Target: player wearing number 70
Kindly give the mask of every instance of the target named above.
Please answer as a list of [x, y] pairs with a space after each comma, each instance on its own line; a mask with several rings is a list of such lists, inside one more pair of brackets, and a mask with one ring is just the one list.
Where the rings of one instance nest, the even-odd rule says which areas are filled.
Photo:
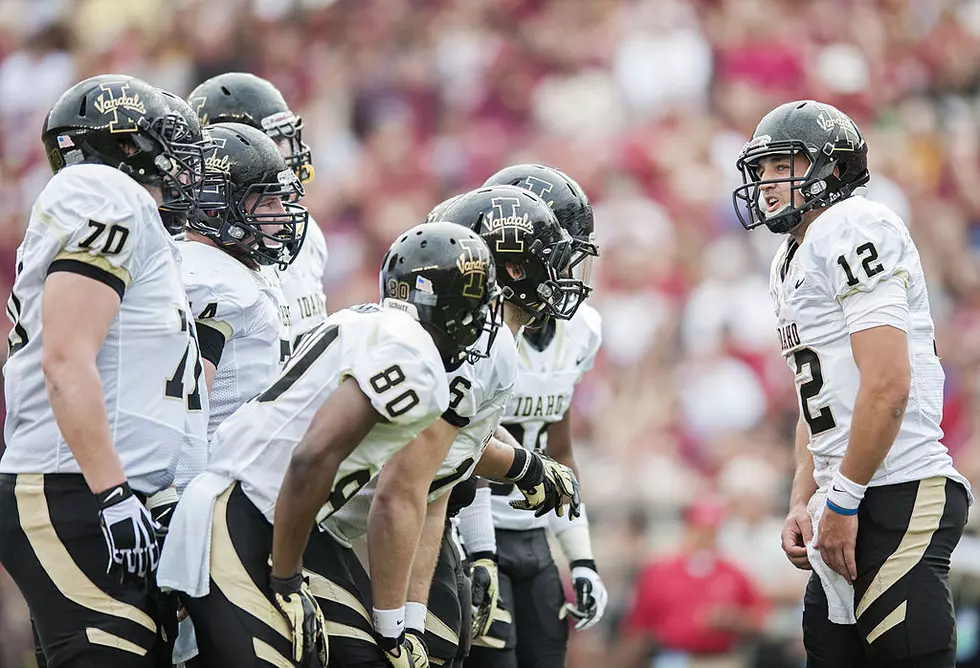
[[866, 142], [853, 121], [833, 106], [809, 100], [783, 104], [764, 117], [736, 161], [744, 183], [732, 193], [736, 211], [746, 229], [764, 225], [774, 233], [788, 235], [772, 263], [770, 285], [783, 355], [795, 375], [801, 410], [796, 435], [797, 468], [782, 540], [784, 551], [797, 568], [814, 570], [805, 595], [803, 628], [809, 668], [876, 666], [953, 667], [955, 655], [955, 626], [948, 582], [949, 556], [961, 536], [972, 497], [968, 483], [957, 471], [940, 440], [944, 373], [937, 354], [925, 280], [917, 250], [903, 221], [886, 206], [866, 200], [863, 186], [869, 181]]
[[[323, 618], [302, 575], [302, 555], [318, 512], [329, 516], [384, 466], [386, 462], [446, 410], [450, 400], [445, 366], [475, 344], [485, 330], [498, 327], [490, 312], [499, 292], [488, 248], [476, 234], [451, 223], [413, 228], [399, 238], [386, 255], [381, 270], [382, 303], [340, 311], [306, 335], [278, 379], [222, 423], [211, 439], [211, 457], [207, 470], [190, 483], [176, 508], [158, 574], [158, 585], [181, 592], [196, 630], [201, 659], [206, 666], [324, 665], [327, 652]], [[412, 275], [411, 284], [388, 286], [396, 268], [400, 276]], [[467, 248], [473, 262], [460, 269], [461, 248]], [[470, 272], [482, 272], [478, 290], [471, 290]], [[418, 541], [418, 531], [402, 539]]]
[[[157, 629], [165, 619], [147, 595], [159, 555], [156, 525], [142, 502], [171, 484], [182, 440], [206, 450], [207, 395], [191, 396], [191, 389], [204, 382], [176, 252], [157, 210], [193, 212], [200, 197], [204, 176], [200, 126], [190, 127], [150, 85], [131, 76], [105, 75], [85, 80], [64, 93], [46, 117], [41, 139], [54, 174], [38, 198], [17, 256], [17, 274], [7, 310], [13, 322], [4, 374], [6, 381], [5, 453], [0, 461], [0, 562], [18, 584], [30, 607], [48, 666], [154, 666], [170, 657]], [[164, 389], [175, 379], [188, 393], [169, 398]]]

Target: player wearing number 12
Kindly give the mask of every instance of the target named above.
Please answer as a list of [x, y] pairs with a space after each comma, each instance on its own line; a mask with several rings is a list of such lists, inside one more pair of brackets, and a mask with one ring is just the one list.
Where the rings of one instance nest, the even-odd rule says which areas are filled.
[[[319, 512], [328, 516], [365, 484], [402, 448], [448, 409], [449, 393], [444, 366], [476, 342], [486, 327], [495, 327], [489, 308], [498, 291], [488, 248], [478, 236], [456, 225], [422, 226], [404, 233], [386, 255], [381, 271], [382, 303], [337, 312], [303, 338], [278, 380], [228, 418], [212, 436], [209, 469], [189, 484], [173, 516], [158, 575], [159, 586], [182, 591], [196, 630], [201, 659], [208, 666], [320, 665], [326, 661], [324, 621], [302, 574], [302, 554]], [[399, 272], [412, 270], [430, 290], [396, 288], [391, 298], [385, 285], [397, 266]], [[458, 265], [464, 246], [484, 274], [480, 291], [471, 291], [468, 273], [477, 269]], [[286, 503], [290, 512], [278, 511]]]
[[[206, 449], [207, 395], [198, 392], [203, 382], [193, 321], [180, 279], [179, 256], [156, 209], [194, 211], [204, 182], [200, 127], [190, 128], [145, 81], [123, 76], [101, 76], [77, 84], [62, 95], [46, 117], [42, 138], [54, 175], [35, 202], [24, 240], [17, 252], [18, 272], [7, 309], [14, 323], [5, 367], [7, 412], [5, 427], [6, 450], [0, 464], [0, 561], [21, 589], [29, 605], [48, 667], [153, 666], [170, 658], [158, 631], [162, 618], [147, 593], [159, 555], [155, 525], [142, 502], [172, 483], [178, 452], [185, 437]], [[186, 393], [172, 398], [163, 391], [176, 374]]]
[[766, 114], [737, 159], [744, 183], [732, 193], [736, 211], [746, 229], [764, 225], [774, 233], [788, 235], [772, 263], [770, 284], [783, 356], [795, 374], [801, 412], [796, 437], [797, 468], [782, 539], [784, 552], [796, 567], [813, 571], [804, 601], [803, 629], [808, 668], [908, 667], [953, 668], [956, 646], [954, 617], [948, 582], [949, 558], [962, 533], [971, 499], [968, 482], [955, 470], [941, 438], [944, 373], [937, 354], [925, 280], [917, 249], [902, 220], [888, 208], [865, 199], [863, 185], [868, 182], [867, 144], [853, 121], [831, 105], [808, 100], [787, 103]]

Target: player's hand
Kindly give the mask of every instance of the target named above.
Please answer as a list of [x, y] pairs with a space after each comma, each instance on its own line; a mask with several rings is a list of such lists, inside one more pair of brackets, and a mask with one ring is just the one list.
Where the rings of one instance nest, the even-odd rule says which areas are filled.
[[325, 631], [325, 619], [315, 599], [309, 589], [308, 582], [299, 572], [288, 578], [279, 578], [270, 575], [270, 587], [272, 591], [274, 604], [287, 621], [293, 633], [293, 662], [301, 666], [311, 666], [314, 655], [318, 655], [321, 665], [327, 665], [328, 653], [328, 640]]
[[495, 554], [491, 552], [482, 552], [471, 555], [473, 559], [471, 575], [472, 605], [472, 637], [479, 637], [487, 634], [493, 621], [493, 613], [497, 606], [499, 598], [499, 577]]
[[398, 639], [383, 637], [379, 640], [379, 644], [389, 665], [393, 668], [429, 668], [429, 660], [427, 650], [427, 645], [422, 635], [410, 629]]
[[577, 620], [575, 624], [575, 630], [580, 631], [589, 629], [601, 620], [608, 601], [608, 593], [600, 577], [595, 569], [594, 565], [577, 565], [572, 568], [572, 576], [576, 599], [575, 604], [567, 603], [562, 607], [559, 617], [570, 616]]
[[807, 554], [806, 545], [812, 540], [813, 534], [812, 524], [805, 506], [800, 506], [791, 509], [784, 523], [781, 538], [782, 548], [787, 557], [796, 568], [803, 570], [812, 570]]
[[101, 527], [108, 550], [107, 574], [118, 572], [121, 579], [137, 580], [148, 584], [159, 563], [160, 548], [157, 537], [156, 525], [147, 509], [132, 492], [127, 481], [97, 494], [100, 506], [99, 514]]
[[569, 467], [565, 466], [546, 456], [531, 452], [531, 456], [539, 460], [541, 473], [538, 479], [514, 481], [516, 485], [524, 496], [524, 500], [516, 500], [509, 502], [513, 508], [521, 510], [535, 510], [535, 517], [540, 517], [554, 510], [559, 517], [564, 517], [565, 507], [566, 502], [569, 507], [569, 519], [580, 516], [580, 495], [579, 484], [575, 475]]
[[159, 541], [162, 545], [169, 527], [170, 522], [179, 499], [175, 488], [169, 487], [150, 496], [147, 500], [146, 506], [157, 525], [156, 529]]
[[858, 529], [858, 518], [857, 514], [845, 516], [840, 514], [827, 507], [820, 518], [816, 544], [813, 546], [819, 550], [824, 561], [830, 568], [851, 582], [857, 579], [857, 572], [855, 556], [855, 548]]

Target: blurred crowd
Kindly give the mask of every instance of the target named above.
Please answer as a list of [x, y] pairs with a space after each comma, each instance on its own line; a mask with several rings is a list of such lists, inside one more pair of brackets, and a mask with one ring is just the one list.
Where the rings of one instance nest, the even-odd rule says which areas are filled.
[[[377, 298], [377, 270], [382, 248], [445, 197], [476, 186], [506, 163], [539, 162], [557, 166], [578, 180], [593, 199], [600, 250], [593, 302], [603, 316], [604, 345], [595, 368], [579, 387], [574, 399], [576, 447], [599, 566], [613, 600], [600, 630], [573, 636], [569, 666], [593, 666], [615, 653], [625, 629], [642, 630], [643, 591], [667, 597], [659, 582], [672, 582], [678, 601], [707, 601], [686, 612], [694, 636], [659, 636], [653, 666], [800, 666], [799, 614], [806, 574], [793, 570], [780, 551], [779, 538], [792, 469], [792, 435], [799, 411], [791, 373], [780, 357], [767, 283], [768, 266], [779, 240], [764, 229], [746, 233], [730, 205], [736, 155], [763, 114], [784, 100], [814, 98], [834, 104], [854, 118], [869, 142], [872, 177], [869, 197], [887, 203], [907, 221], [922, 256], [946, 375], [945, 441], [962, 472], [980, 485], [980, 0], [126, 0], [2, 0], [0, 12], [0, 293], [9, 291], [16, 250], [34, 198], [50, 175], [39, 138], [44, 113], [63, 90], [88, 75], [123, 71], [185, 96], [201, 80], [223, 71], [250, 71], [273, 81], [305, 122], [304, 139], [313, 149], [316, 176], [304, 201], [325, 233], [330, 251], [326, 289], [329, 311]], [[14, 588], [0, 572], [0, 667], [23, 666], [31, 634]], [[962, 666], [979, 650], [977, 584], [966, 557], [954, 565]], [[738, 575], [743, 596], [718, 596], [698, 578], [723, 566]], [[669, 569], [686, 573], [691, 591], [683, 591]]]

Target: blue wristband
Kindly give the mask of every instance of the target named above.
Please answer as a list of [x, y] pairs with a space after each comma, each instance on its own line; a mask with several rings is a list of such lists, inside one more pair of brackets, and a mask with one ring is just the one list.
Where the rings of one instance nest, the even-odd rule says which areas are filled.
[[853, 516], [858, 514], [858, 508], [849, 509], [836, 505], [827, 498], [826, 504], [827, 508], [842, 516]]

